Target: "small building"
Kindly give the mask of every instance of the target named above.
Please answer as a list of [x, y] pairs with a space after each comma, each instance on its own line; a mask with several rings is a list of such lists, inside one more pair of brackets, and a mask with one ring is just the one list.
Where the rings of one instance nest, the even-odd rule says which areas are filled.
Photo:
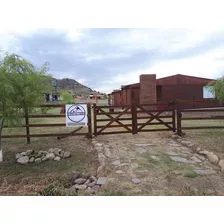
[[[142, 104], [152, 104], [167, 103], [173, 101], [179, 100], [196, 102], [199, 101], [203, 101], [203, 107], [220, 106], [220, 101], [215, 100], [213, 95], [212, 95], [205, 86], [209, 83], [217, 80], [211, 79], [203, 78], [184, 75], [179, 74], [158, 79], [156, 79], [156, 74], [144, 74], [140, 76], [140, 81], [141, 82], [129, 85], [121, 86], [120, 90], [115, 90], [109, 95], [111, 99], [107, 101], [110, 102], [110, 105], [120, 105], [118, 106], [126, 105], [130, 105], [131, 103]], [[188, 107], [191, 108], [196, 107], [196, 105], [192, 105]]]

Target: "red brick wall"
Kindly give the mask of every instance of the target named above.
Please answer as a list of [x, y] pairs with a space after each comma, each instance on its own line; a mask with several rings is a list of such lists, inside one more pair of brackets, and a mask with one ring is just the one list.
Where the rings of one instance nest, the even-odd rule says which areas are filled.
[[161, 86], [161, 98], [158, 100], [162, 101], [166, 101], [179, 99], [184, 100], [198, 100], [203, 99], [203, 85], [192, 85], [188, 84], [184, 85], [180, 84], [182, 85], [165, 85]]
[[140, 75], [140, 104], [155, 104], [157, 102], [156, 87], [156, 76], [155, 74], [149, 75]]

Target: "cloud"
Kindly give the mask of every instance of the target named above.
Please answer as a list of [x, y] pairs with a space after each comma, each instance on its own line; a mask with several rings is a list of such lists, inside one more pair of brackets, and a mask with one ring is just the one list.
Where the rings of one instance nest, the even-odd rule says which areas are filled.
[[31, 29], [27, 28], [22, 31], [18, 29], [13, 29], [2, 32], [3, 28], [0, 29], [0, 49], [4, 49], [10, 52], [15, 52], [25, 57], [38, 66], [42, 64], [46, 61], [50, 63], [50, 73], [57, 78], [72, 78], [77, 80], [91, 88], [99, 91], [108, 92], [118, 88], [124, 84], [129, 84], [139, 82], [139, 74], [157, 74], [157, 77], [162, 77], [179, 73], [184, 74], [212, 78], [216, 78], [224, 73], [224, 65], [223, 61], [224, 55], [224, 30], [182, 29], [74, 29], [70, 26], [56, 28], [54, 26], [50, 28], [35, 28]]

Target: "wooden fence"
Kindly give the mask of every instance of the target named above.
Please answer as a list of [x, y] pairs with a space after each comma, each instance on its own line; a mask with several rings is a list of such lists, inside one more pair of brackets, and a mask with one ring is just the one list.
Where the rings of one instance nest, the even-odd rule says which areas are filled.
[[[215, 112], [221, 113], [219, 112], [224, 112], [224, 108], [213, 108], [207, 109], [209, 108], [203, 109], [182, 109], [178, 108], [177, 111], [177, 131], [178, 135], [182, 135], [182, 130], [199, 129], [220, 129], [224, 128], [224, 126], [220, 125], [200, 126], [195, 125], [196, 123], [194, 125], [188, 126], [184, 126], [182, 125], [182, 121], [194, 121], [196, 122], [200, 120], [208, 120], [206, 121], [213, 120], [224, 120], [224, 115], [214, 115]], [[197, 113], [201, 113], [200, 116], [195, 116], [195, 114], [199, 114]], [[184, 112], [188, 114], [188, 116], [184, 116]], [[206, 113], [205, 117], [204, 115], [203, 117], [202, 113]], [[212, 115], [207, 115], [210, 114]]]
[[[134, 104], [126, 106], [98, 106], [95, 104], [93, 105], [94, 123], [94, 135], [117, 134], [129, 133], [136, 134], [139, 132], [165, 131], [171, 131], [175, 132], [176, 128], [175, 119], [175, 111], [172, 105], [168, 104], [163, 104], [163, 109], [158, 109], [158, 104], [148, 104], [142, 105]], [[163, 127], [162, 129], [155, 128], [145, 129], [148, 127], [153, 127], [159, 125]], [[163, 121], [162, 118], [169, 119], [171, 121]], [[111, 130], [113, 128], [119, 128], [119, 130]], [[105, 132], [108, 128], [110, 131]], [[103, 118], [99, 118], [103, 116]], [[121, 128], [124, 130], [120, 130]]]
[[[20, 126], [26, 128], [26, 133], [22, 134], [10, 135], [4, 135], [0, 137], [3, 138], [27, 138], [27, 143], [30, 143], [30, 139], [32, 138], [41, 137], [56, 137], [59, 139], [63, 138], [67, 136], [82, 136], [84, 135], [91, 138], [92, 134], [91, 105], [87, 103], [88, 117], [88, 127], [87, 132], [85, 132], [79, 133], [78, 131], [82, 129], [82, 127], [78, 127], [78, 128], [68, 133], [46, 133], [30, 134], [30, 129], [32, 128], [43, 127], [65, 127], [67, 123], [46, 123], [30, 124], [30, 118], [65, 118], [65, 114], [64, 113], [56, 114], [30, 114], [26, 113], [24, 117], [25, 121], [25, 125]], [[41, 105], [40, 108], [59, 108], [64, 109], [61, 111], [64, 111], [65, 105], [63, 104], [44, 104], [46, 105]], [[12, 127], [6, 126], [3, 127], [6, 128], [10, 128]]]
[[[196, 109], [182, 109], [182, 107], [178, 107], [178, 103], [172, 102], [174, 103], [149, 104], [141, 105], [135, 104], [123, 106], [98, 106], [95, 104], [87, 104], [88, 116], [88, 126], [84, 132], [78, 132], [84, 127], [78, 127], [74, 130], [67, 133], [63, 132], [55, 133], [40, 133], [30, 134], [31, 128], [41, 127], [39, 128], [53, 127], [65, 127], [67, 123], [31, 123], [29, 119], [38, 118], [65, 118], [65, 105], [61, 104], [48, 104], [39, 106], [42, 108], [62, 108], [63, 113], [55, 114], [26, 114], [24, 117], [25, 123], [22, 127], [26, 128], [24, 134], [4, 135], [0, 138], [26, 138], [29, 144], [31, 138], [44, 137], [56, 137], [60, 139], [67, 136], [85, 136], [91, 138], [93, 133], [95, 136], [109, 134], [120, 134], [127, 133], [136, 134], [140, 132], [172, 131], [173, 132], [177, 131], [180, 136], [183, 130], [192, 129], [205, 129], [224, 128], [222, 125], [218, 126], [210, 125], [212, 126], [201, 126], [195, 125], [189, 126], [183, 126], [183, 121], [216, 120], [220, 120], [224, 119], [224, 115], [215, 115], [216, 112], [220, 113], [224, 112], [224, 108]], [[207, 114], [204, 116], [194, 116], [199, 112]], [[9, 128], [11, 127], [4, 126], [4, 128]], [[211, 115], [207, 115], [209, 111]]]

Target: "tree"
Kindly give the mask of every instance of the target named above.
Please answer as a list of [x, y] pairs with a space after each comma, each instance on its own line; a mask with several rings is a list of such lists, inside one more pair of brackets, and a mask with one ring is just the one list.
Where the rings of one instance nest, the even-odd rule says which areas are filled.
[[[14, 54], [6, 54], [2, 61], [0, 64], [0, 136], [1, 138], [2, 134], [4, 125], [13, 126], [20, 126], [22, 122], [21, 122], [24, 115], [29, 113], [33, 111], [39, 104], [43, 102], [43, 93], [50, 89], [50, 85], [48, 85], [50, 78], [47, 74], [48, 68], [48, 64], [45, 64], [39, 68], [36, 67], [30, 62], [18, 55]], [[2, 159], [2, 142], [0, 138], [0, 162]]]
[[207, 86], [210, 92], [213, 93], [218, 100], [224, 100], [224, 76], [221, 77], [221, 78], [214, 82], [209, 83]]
[[74, 104], [75, 102], [74, 98], [72, 94], [66, 91], [65, 91], [61, 93], [62, 99], [63, 97], [62, 103], [65, 104]]

